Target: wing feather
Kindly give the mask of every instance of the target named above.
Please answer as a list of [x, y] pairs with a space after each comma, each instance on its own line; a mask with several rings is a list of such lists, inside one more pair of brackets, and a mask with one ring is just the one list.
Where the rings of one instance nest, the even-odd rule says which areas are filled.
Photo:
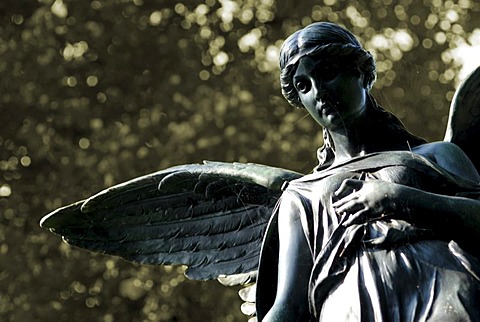
[[119, 256], [131, 261], [148, 264], [188, 265], [186, 274], [189, 278], [202, 280], [218, 278], [219, 276], [251, 272], [257, 268], [261, 242], [272, 210], [281, 192], [281, 183], [302, 176], [294, 172], [262, 165], [233, 163], [207, 162], [203, 164], [184, 165], [171, 168], [131, 180], [107, 189], [87, 199], [57, 210], [42, 218], [41, 225], [62, 236], [67, 243], [96, 252]]

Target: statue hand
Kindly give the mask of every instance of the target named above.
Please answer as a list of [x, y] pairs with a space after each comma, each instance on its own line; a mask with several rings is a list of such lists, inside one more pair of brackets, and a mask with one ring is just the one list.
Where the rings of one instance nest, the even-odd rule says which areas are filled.
[[380, 180], [373, 180], [367, 181], [351, 179], [345, 179], [340, 187], [334, 194], [339, 199], [332, 205], [338, 215], [346, 214], [350, 217], [345, 221], [343, 225], [347, 226], [365, 219], [366, 218], [376, 218], [385, 216], [386, 213], [391, 213], [397, 210], [399, 202], [397, 195], [401, 185]]

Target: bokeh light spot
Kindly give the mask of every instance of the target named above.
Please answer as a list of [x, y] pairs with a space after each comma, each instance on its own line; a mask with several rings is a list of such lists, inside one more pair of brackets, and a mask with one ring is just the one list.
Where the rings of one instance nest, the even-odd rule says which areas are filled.
[[160, 11], [155, 11], [150, 15], [149, 19], [149, 23], [154, 26], [156, 26], [160, 24], [162, 20], [162, 12]]
[[24, 157], [21, 157], [20, 162], [22, 165], [22, 166], [26, 167], [30, 166], [31, 162], [31, 161], [30, 157], [26, 156], [22, 156]]
[[90, 141], [86, 138], [82, 138], [79, 140], [79, 144], [80, 148], [85, 149], [87, 149], [90, 145]]
[[89, 77], [88, 75], [86, 82], [89, 87], [93, 87], [97, 85], [98, 84], [98, 80], [97, 76], [91, 75]]
[[217, 66], [222, 66], [228, 63], [229, 59], [228, 54], [222, 51], [220, 51], [213, 59], [213, 63]]
[[1, 185], [3, 186], [0, 186], [0, 197], [9, 197], [12, 193], [11, 187], [9, 185], [5, 184]]

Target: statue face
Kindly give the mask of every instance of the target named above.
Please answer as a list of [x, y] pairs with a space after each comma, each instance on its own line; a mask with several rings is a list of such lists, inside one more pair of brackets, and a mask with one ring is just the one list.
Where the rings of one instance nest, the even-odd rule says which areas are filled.
[[364, 113], [365, 110], [367, 91], [363, 84], [363, 75], [359, 76], [352, 72], [345, 71], [345, 68], [337, 64], [332, 60], [316, 59], [308, 56], [304, 56], [299, 61], [298, 66], [293, 78], [294, 85], [297, 92], [302, 103], [312, 117], [322, 126], [330, 130], [334, 130], [340, 127], [344, 128], [353, 122]]

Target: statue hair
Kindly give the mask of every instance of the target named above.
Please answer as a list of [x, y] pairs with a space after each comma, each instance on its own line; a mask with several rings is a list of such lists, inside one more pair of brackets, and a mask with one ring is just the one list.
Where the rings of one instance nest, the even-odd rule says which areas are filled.
[[[325, 22], [317, 22], [297, 31], [286, 39], [280, 50], [280, 78], [282, 94], [293, 107], [304, 108], [293, 83], [293, 76], [297, 68], [299, 59], [305, 56], [313, 56], [322, 59], [340, 61], [345, 70], [358, 76], [363, 75], [364, 86], [367, 90], [371, 89], [376, 79], [376, 64], [372, 55], [362, 47], [360, 43], [352, 33], [336, 24]], [[377, 103], [370, 93], [368, 93], [366, 114], [370, 127], [377, 137], [382, 134], [386, 141], [380, 143], [391, 150], [395, 148], [402, 149], [413, 147], [425, 143], [425, 140], [410, 133], [396, 116], [386, 110]], [[323, 129], [324, 145], [318, 149], [317, 155], [319, 160], [319, 165], [315, 170], [324, 169], [333, 163], [335, 156], [335, 148], [328, 131]]]
[[364, 50], [354, 35], [347, 30], [335, 24], [326, 22], [319, 22], [311, 24], [288, 37], [282, 46], [280, 52], [280, 77], [282, 93], [289, 103], [296, 107], [303, 107], [292, 81], [292, 79], [297, 67], [299, 59], [304, 56], [313, 56], [333, 59], [342, 61], [343, 66], [353, 72], [364, 75], [364, 86], [370, 90], [376, 78], [376, 66], [374, 58], [368, 51]]

